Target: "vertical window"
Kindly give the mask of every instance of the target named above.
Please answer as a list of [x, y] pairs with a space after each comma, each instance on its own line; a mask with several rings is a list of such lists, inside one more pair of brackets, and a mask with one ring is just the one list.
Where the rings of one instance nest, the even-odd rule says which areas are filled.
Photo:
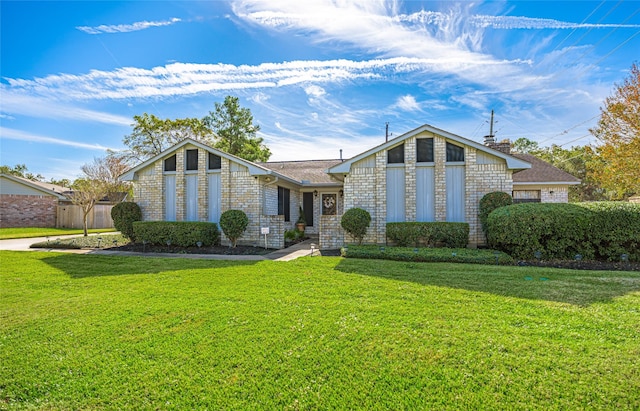
[[174, 155], [164, 160], [164, 170], [165, 172], [169, 172], [176, 171], [176, 155]]
[[433, 142], [433, 138], [416, 138], [417, 154], [417, 162], [434, 162]]
[[387, 155], [388, 153], [388, 164], [400, 164], [404, 163], [404, 144], [398, 146], [388, 150]]
[[217, 170], [221, 169], [221, 157], [216, 155], [212, 153], [208, 153], [208, 169], [211, 170]]
[[198, 168], [198, 150], [196, 149], [189, 149], [191, 150], [186, 150], [186, 170], [197, 170]]
[[290, 219], [290, 190], [286, 188], [278, 186], [278, 215], [284, 215], [284, 221], [289, 223]]
[[465, 161], [464, 158], [464, 148], [447, 142], [446, 145], [446, 162], [461, 162]]

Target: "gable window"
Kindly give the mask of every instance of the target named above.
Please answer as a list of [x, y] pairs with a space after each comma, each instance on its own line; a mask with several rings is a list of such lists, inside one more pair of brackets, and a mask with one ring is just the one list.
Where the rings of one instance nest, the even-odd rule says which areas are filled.
[[221, 168], [221, 157], [216, 155], [212, 153], [208, 153], [208, 169], [211, 170], [220, 170]]
[[388, 153], [388, 164], [400, 164], [404, 163], [404, 144], [398, 146], [388, 150], [387, 155]]
[[284, 215], [284, 221], [289, 223], [290, 219], [290, 190], [286, 188], [278, 186], [278, 215]]
[[446, 162], [461, 162], [465, 161], [464, 158], [464, 148], [447, 142], [446, 145]]
[[164, 160], [164, 171], [167, 172], [172, 172], [176, 171], [176, 156], [174, 153], [174, 155]]
[[186, 170], [197, 170], [198, 168], [198, 150], [196, 149], [188, 149], [190, 150], [186, 150]]
[[416, 138], [417, 154], [417, 162], [434, 162], [433, 138]]

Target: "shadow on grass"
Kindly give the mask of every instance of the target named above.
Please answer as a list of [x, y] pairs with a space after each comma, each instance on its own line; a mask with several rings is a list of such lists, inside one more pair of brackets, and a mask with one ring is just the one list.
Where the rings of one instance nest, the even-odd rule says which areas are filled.
[[58, 254], [45, 257], [41, 260], [52, 267], [65, 273], [74, 278], [126, 275], [139, 274], [150, 274], [170, 271], [213, 268], [224, 268], [251, 265], [261, 261], [245, 261], [227, 260], [168, 258], [154, 258], [130, 256], [79, 255], [75, 254]]
[[342, 272], [383, 278], [400, 281], [407, 281], [430, 286], [447, 287], [508, 297], [550, 301], [585, 306], [600, 302], [607, 302], [617, 297], [640, 291], [640, 273], [609, 271], [583, 271], [548, 268], [501, 266], [466, 264], [394, 262], [381, 260], [344, 259], [334, 268]]

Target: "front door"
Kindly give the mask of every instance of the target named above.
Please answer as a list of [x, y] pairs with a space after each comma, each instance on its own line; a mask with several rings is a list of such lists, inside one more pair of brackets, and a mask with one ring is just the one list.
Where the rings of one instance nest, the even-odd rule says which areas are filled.
[[304, 192], [303, 195], [303, 209], [304, 215], [306, 222], [307, 227], [314, 227], [314, 194], [310, 192]]

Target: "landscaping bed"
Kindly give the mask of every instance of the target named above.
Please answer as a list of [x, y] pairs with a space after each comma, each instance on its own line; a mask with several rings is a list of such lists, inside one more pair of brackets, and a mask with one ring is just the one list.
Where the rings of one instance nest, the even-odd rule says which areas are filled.
[[274, 249], [266, 249], [262, 247], [246, 246], [239, 245], [234, 248], [227, 246], [213, 246], [191, 247], [166, 246], [135, 244], [129, 243], [118, 247], [110, 247], [109, 249], [113, 251], [142, 252], [140, 253], [170, 253], [193, 254], [209, 254], [232, 255], [263, 255], [275, 251]]

